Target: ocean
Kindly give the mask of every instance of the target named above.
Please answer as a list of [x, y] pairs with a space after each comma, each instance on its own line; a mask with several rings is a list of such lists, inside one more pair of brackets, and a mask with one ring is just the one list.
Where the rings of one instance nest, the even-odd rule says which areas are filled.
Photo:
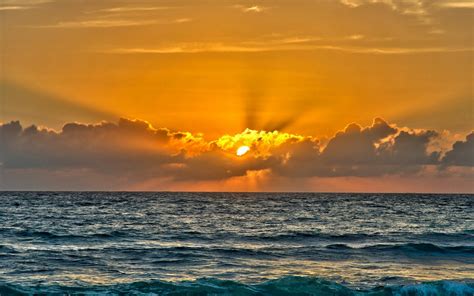
[[332, 295], [474, 295], [474, 195], [298, 193], [237, 193], [121, 192], [0, 192], [0, 295]]

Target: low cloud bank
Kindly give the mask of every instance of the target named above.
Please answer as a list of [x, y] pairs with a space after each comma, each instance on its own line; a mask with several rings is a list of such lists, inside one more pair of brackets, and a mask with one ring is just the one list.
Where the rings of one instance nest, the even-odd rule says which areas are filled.
[[[2, 173], [1, 188], [5, 189], [21, 187], [22, 182], [33, 187], [41, 185], [41, 174], [61, 176], [64, 187], [92, 176], [99, 183], [100, 179], [112, 181], [113, 187], [123, 183], [125, 188], [132, 185], [153, 183], [160, 184], [178, 182], [223, 182], [257, 175], [276, 180], [294, 180], [306, 178], [338, 178], [342, 177], [373, 178], [384, 176], [421, 176], [425, 174], [454, 177], [458, 174], [472, 179], [474, 162], [474, 133], [468, 134], [465, 140], [457, 141], [446, 151], [436, 147], [436, 142], [445, 141], [446, 134], [431, 130], [418, 130], [398, 127], [377, 117], [371, 126], [362, 127], [354, 122], [325, 142], [315, 137], [278, 132], [247, 130], [237, 135], [225, 135], [215, 140], [207, 141], [200, 135], [161, 128], [155, 128], [146, 122], [139, 120], [120, 119], [117, 123], [104, 122], [95, 124], [67, 123], [60, 132], [34, 126], [23, 127], [18, 120], [0, 125], [0, 158]], [[234, 151], [242, 145], [250, 146], [250, 152], [239, 158]]]

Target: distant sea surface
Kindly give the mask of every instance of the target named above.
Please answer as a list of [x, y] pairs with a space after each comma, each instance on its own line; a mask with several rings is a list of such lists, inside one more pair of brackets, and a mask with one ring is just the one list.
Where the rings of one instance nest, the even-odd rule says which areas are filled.
[[474, 295], [474, 195], [271, 193], [177, 193], [83, 192], [0, 192], [0, 295], [64, 294], [123, 295]]

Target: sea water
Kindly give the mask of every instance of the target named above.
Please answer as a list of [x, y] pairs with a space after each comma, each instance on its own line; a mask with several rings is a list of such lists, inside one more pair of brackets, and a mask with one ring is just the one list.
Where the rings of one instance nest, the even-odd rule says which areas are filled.
[[225, 193], [53, 192], [0, 192], [0, 295], [47, 294], [142, 295], [474, 295], [474, 195], [295, 193]]

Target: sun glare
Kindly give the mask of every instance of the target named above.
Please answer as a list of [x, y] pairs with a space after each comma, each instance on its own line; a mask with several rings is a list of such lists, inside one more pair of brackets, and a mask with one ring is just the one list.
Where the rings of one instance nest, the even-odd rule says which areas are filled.
[[237, 149], [236, 154], [238, 156], [242, 156], [246, 154], [250, 149], [250, 147], [246, 146], [241, 146]]

